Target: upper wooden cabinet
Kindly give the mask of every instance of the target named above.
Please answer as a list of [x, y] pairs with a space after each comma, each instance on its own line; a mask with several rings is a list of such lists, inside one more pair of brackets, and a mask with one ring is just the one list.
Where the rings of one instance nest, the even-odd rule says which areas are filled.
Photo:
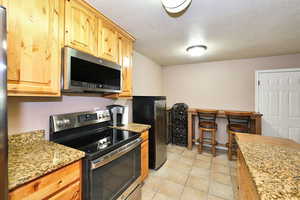
[[113, 62], [117, 62], [118, 54], [117, 47], [118, 49], [117, 36], [117, 31], [115, 27], [113, 25], [106, 21], [100, 18], [99, 17], [98, 23], [99, 27], [98, 28], [98, 39], [99, 37], [98, 46], [98, 56], [105, 59], [109, 60]]
[[119, 46], [121, 53], [121, 55], [119, 55], [119, 60], [123, 63], [120, 63], [122, 67], [122, 92], [118, 95], [121, 97], [131, 97], [132, 95], [132, 60], [133, 46], [132, 41], [131, 41], [127, 38], [123, 36], [120, 36], [119, 39]]
[[46, 1], [34, 0], [18, 1], [20, 0], [3, 0], [2, 3], [7, 9], [7, 51], [8, 73], [8, 95], [13, 96], [60, 96], [60, 81], [61, 59], [61, 51], [63, 35], [63, 3], [59, 0]]
[[122, 66], [122, 92], [118, 94], [105, 95], [107, 96], [105, 97], [114, 98], [131, 98], [132, 96], [132, 65], [133, 45], [133, 41], [130, 39], [126, 37], [121, 34], [118, 34], [117, 41], [117, 55], [118, 53], [117, 63]]
[[98, 40], [98, 26], [97, 13], [92, 9], [84, 2], [81, 0], [66, 0], [65, 9], [65, 43], [66, 45], [74, 48], [91, 54], [97, 56]]
[[0, 4], [7, 8], [7, 29], [8, 33], [7, 37], [8, 77], [8, 95], [13, 96], [61, 96], [61, 67], [62, 57], [61, 53], [64, 46], [68, 46], [90, 54], [99, 57], [118, 63], [123, 66], [122, 73], [122, 83], [123, 93], [116, 97], [124, 97], [131, 96], [132, 92], [131, 76], [132, 72], [132, 45], [134, 38], [88, 4], [83, 0], [28, 0], [24, 1], [14, 0], [0, 0]]

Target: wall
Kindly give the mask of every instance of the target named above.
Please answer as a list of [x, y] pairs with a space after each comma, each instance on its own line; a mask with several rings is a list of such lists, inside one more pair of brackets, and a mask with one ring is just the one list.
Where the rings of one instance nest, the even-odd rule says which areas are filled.
[[168, 105], [170, 106], [177, 102], [186, 102], [190, 107], [223, 109], [244, 110], [249, 110], [251, 111], [255, 109], [255, 70], [260, 70], [282, 68], [291, 68], [296, 67], [300, 68], [300, 54], [295, 54], [293, 55], [279, 56], [225, 61], [219, 62], [211, 62], [194, 64], [163, 67], [163, 79], [164, 93], [168, 99]]
[[95, 108], [100, 109], [104, 109], [106, 105], [112, 104], [114, 101], [110, 99], [102, 98], [98, 96], [92, 95], [94, 96], [63, 96], [60, 98], [50, 98], [16, 97], [8, 97], [8, 128], [9, 134], [13, 134], [23, 132], [34, 130], [45, 129], [47, 133], [49, 129], [49, 116], [54, 114], [58, 114], [91, 110]]
[[159, 96], [163, 95], [162, 74], [162, 67], [151, 60], [145, 56], [137, 52], [134, 52], [133, 59], [133, 94], [137, 96]]
[[[245, 110], [254, 111], [255, 107], [255, 70], [261, 70], [281, 68], [291, 68], [296, 67], [300, 68], [300, 54], [290, 55], [269, 57], [265, 57], [250, 59], [232, 60], [228, 61], [200, 63], [194, 64], [163, 67], [163, 79], [164, 93], [167, 97], [168, 106], [172, 106], [174, 103], [183, 102], [187, 103], [189, 107], [204, 108], [226, 109], [237, 110]], [[226, 125], [227, 123], [225, 119], [218, 119], [218, 129], [217, 140], [223, 144], [227, 142]], [[198, 132], [196, 129], [196, 136]]]

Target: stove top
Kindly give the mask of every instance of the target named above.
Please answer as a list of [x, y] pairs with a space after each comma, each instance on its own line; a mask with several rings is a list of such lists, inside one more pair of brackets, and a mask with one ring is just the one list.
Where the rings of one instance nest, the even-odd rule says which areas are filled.
[[74, 148], [83, 151], [89, 156], [95, 155], [100, 156], [105, 154], [139, 137], [139, 134], [133, 132], [115, 129], [113, 128], [108, 128], [108, 129], [84, 136], [72, 140], [66, 141], [63, 144], [72, 148]]
[[111, 151], [121, 146], [126, 144], [139, 137], [139, 134], [133, 132], [115, 129], [116, 128], [109, 128], [111, 121], [108, 110], [101, 111], [91, 111], [50, 116], [50, 140], [85, 152], [88, 156], [92, 157], [95, 155], [100, 156]]

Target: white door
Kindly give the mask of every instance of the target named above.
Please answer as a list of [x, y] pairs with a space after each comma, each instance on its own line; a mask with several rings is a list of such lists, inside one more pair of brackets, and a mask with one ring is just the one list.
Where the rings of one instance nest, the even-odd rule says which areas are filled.
[[300, 69], [289, 69], [287, 70], [277, 70], [257, 71], [256, 76], [257, 80], [256, 93], [256, 110], [263, 114], [262, 121], [262, 134], [266, 136], [272, 136], [292, 139], [300, 144]]

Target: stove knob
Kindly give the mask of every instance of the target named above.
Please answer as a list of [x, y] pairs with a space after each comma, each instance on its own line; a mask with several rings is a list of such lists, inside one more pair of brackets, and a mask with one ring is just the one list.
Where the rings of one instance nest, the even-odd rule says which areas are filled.
[[70, 124], [70, 120], [69, 119], [65, 119], [63, 120], [64, 124]]
[[63, 127], [64, 121], [63, 120], [59, 120], [56, 122], [57, 126], [61, 127], [62, 125]]

